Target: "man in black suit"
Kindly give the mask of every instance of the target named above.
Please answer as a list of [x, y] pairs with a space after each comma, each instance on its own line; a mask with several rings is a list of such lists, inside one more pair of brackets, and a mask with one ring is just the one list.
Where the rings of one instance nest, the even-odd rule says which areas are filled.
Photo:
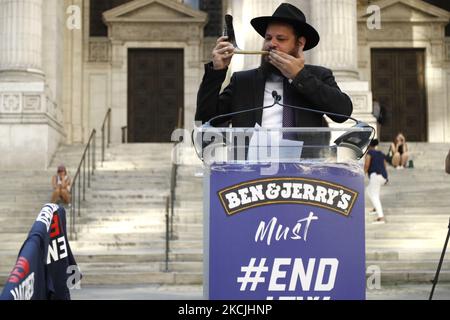
[[[319, 43], [319, 36], [316, 30], [306, 22], [304, 14], [297, 7], [283, 2], [276, 10], [272, 16], [254, 18], [251, 23], [254, 28], [264, 39], [263, 50], [271, 52], [267, 55], [262, 55], [260, 68], [233, 73], [230, 83], [220, 94], [221, 87], [224, 80], [235, 49], [231, 43], [227, 41], [227, 37], [220, 37], [212, 53], [213, 58], [211, 62], [205, 65], [205, 73], [198, 93], [195, 120], [205, 122], [215, 116], [232, 112], [270, 105], [273, 103], [272, 93], [275, 89], [282, 98], [281, 103], [315, 109], [319, 111], [332, 112], [349, 116], [352, 112], [352, 103], [349, 97], [340, 90], [331, 71], [323, 67], [305, 64], [304, 51], [311, 49]], [[231, 122], [233, 127], [254, 127], [257, 123], [261, 126], [269, 128], [290, 127], [320, 127], [326, 125], [322, 114], [288, 108], [277, 105], [271, 108], [238, 114], [213, 121], [212, 125], [218, 126]], [[344, 122], [348, 117], [330, 116], [334, 122]]]

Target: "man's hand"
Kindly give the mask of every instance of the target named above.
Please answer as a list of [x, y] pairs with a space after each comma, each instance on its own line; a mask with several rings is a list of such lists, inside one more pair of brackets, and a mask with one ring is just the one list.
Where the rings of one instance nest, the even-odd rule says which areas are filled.
[[277, 68], [287, 78], [293, 80], [298, 73], [304, 68], [305, 60], [303, 52], [300, 52], [298, 59], [292, 56], [283, 52], [276, 50], [271, 50], [268, 58], [269, 62]]
[[234, 53], [234, 49], [233, 45], [229, 42], [224, 41], [229, 37], [225, 36], [221, 37], [217, 39], [216, 45], [212, 52], [212, 58], [213, 66], [215, 70], [219, 70], [224, 69], [229, 66], [232, 57]]

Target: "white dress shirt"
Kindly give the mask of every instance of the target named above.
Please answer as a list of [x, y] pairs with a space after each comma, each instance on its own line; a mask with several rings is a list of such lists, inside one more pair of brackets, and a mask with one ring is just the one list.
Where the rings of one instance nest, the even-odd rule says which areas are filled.
[[[283, 76], [273, 75], [273, 74], [267, 78], [265, 86], [264, 95], [264, 101], [263, 105], [266, 106], [272, 105], [274, 101], [272, 94], [273, 91], [277, 91], [278, 95], [282, 97], [279, 103], [283, 103]], [[283, 125], [283, 107], [279, 105], [274, 106], [263, 110], [262, 118], [262, 122], [261, 126], [267, 128], [281, 128]]]

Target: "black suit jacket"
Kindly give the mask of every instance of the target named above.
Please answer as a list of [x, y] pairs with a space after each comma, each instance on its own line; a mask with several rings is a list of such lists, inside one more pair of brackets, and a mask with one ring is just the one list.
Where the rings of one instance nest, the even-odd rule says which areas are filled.
[[[254, 108], [263, 106], [265, 83], [265, 76], [260, 68], [234, 73], [228, 86], [220, 93], [221, 86], [226, 76], [227, 69], [221, 70], [214, 70], [211, 62], [205, 65], [205, 73], [197, 97], [197, 108], [195, 117], [196, 121], [206, 122], [216, 115]], [[321, 111], [332, 112], [350, 116], [353, 108], [350, 98], [339, 89], [331, 70], [318, 66], [306, 65], [292, 82], [284, 81], [283, 102], [290, 105], [307, 107]], [[217, 119], [212, 125], [217, 126], [231, 120], [232, 127], [254, 127], [257, 122], [261, 126], [263, 109], [258, 111], [247, 112], [225, 118]], [[299, 110], [294, 110], [296, 127], [324, 127], [323, 114]], [[343, 122], [348, 119], [344, 117], [329, 116], [334, 122]]]

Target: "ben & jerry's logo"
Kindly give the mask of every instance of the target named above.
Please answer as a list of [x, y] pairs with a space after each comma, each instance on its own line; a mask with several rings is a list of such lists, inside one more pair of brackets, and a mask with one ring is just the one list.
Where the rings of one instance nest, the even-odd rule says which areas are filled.
[[271, 204], [305, 204], [319, 207], [334, 211], [345, 216], [349, 216], [358, 196], [357, 192], [341, 185], [322, 180], [292, 177], [277, 177], [279, 178], [261, 179], [246, 182], [223, 189], [218, 192], [221, 203], [228, 215], [232, 215], [236, 213], [251, 208]]

